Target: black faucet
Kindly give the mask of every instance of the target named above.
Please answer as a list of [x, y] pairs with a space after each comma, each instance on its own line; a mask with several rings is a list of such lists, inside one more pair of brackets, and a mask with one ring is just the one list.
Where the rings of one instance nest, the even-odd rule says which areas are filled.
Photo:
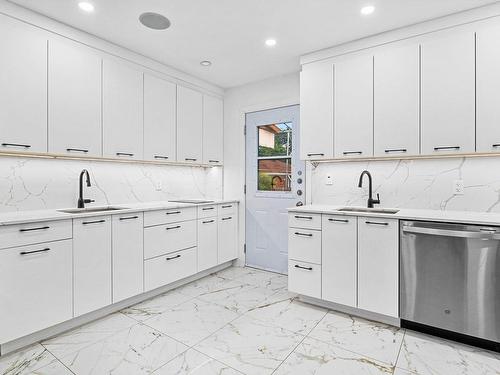
[[377, 195], [377, 199], [373, 199], [372, 192], [372, 177], [369, 171], [365, 170], [361, 173], [359, 180], [358, 187], [360, 188], [362, 187], [363, 179], [364, 175], [367, 175], [369, 180], [369, 197], [367, 201], [367, 207], [369, 208], [373, 208], [375, 203], [376, 204], [380, 204], [380, 198], [378, 192]]
[[80, 173], [79, 180], [79, 193], [78, 204], [78, 208], [85, 208], [85, 204], [94, 202], [94, 200], [88, 199], [84, 199], [83, 196], [83, 178], [85, 175], [86, 179], [86, 183], [87, 187], [91, 187], [89, 172], [85, 169]]

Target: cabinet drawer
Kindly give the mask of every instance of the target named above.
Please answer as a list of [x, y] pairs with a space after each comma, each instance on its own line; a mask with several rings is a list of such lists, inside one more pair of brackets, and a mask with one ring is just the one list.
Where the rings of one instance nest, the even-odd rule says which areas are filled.
[[59, 240], [72, 238], [72, 220], [64, 220], [62, 221], [56, 221], [4, 226], [0, 227], [0, 248], [6, 248], [26, 245]]
[[302, 261], [318, 264], [321, 264], [321, 238], [322, 234], [321, 231], [313, 230], [308, 230], [293, 228], [289, 228], [289, 239], [288, 250], [289, 258]]
[[289, 260], [288, 283], [288, 289], [291, 291], [299, 294], [316, 298], [321, 298], [321, 267], [322, 266], [305, 262], [297, 261], [291, 259]]
[[185, 249], [196, 246], [197, 238], [196, 221], [188, 221], [146, 228], [144, 231], [144, 258], [147, 259]]
[[226, 204], [222, 204], [218, 205], [218, 212], [219, 216], [229, 215], [236, 214], [237, 210], [237, 204], [235, 203], [224, 203]]
[[144, 213], [144, 227], [165, 224], [190, 220], [195, 220], [197, 212], [196, 211], [197, 207], [190, 207], [186, 208], [181, 208], [164, 210], [152, 211]]
[[151, 259], [145, 261], [145, 290], [148, 291], [163, 286], [194, 274], [197, 272], [197, 249], [195, 248], [190, 249]]
[[0, 283], [1, 287], [0, 332], [0, 343], [4, 343], [62, 322], [72, 318], [72, 240], [59, 241], [8, 249], [0, 252]]
[[289, 214], [289, 227], [301, 228], [321, 230], [321, 214], [299, 213], [293, 212]]
[[210, 217], [217, 216], [217, 213], [218, 209], [217, 205], [209, 205], [205, 206], [201, 206], [197, 207], [198, 215], [198, 219]]

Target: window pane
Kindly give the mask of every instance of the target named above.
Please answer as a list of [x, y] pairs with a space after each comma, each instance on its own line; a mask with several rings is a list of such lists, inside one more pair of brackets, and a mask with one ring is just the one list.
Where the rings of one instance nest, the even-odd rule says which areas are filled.
[[284, 158], [280, 159], [258, 159], [258, 191], [291, 191], [291, 158]]
[[280, 124], [275, 124], [260, 126], [258, 128], [258, 141], [259, 146], [258, 155], [259, 157], [274, 156], [290, 156], [292, 149], [292, 140], [291, 123], [278, 123]]

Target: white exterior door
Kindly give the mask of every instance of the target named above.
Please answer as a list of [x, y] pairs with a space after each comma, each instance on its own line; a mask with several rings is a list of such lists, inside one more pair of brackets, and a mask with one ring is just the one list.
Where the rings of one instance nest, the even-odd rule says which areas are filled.
[[299, 105], [274, 109], [246, 114], [246, 265], [254, 267], [286, 274], [288, 270], [287, 238], [288, 234], [287, 209], [303, 202], [305, 198], [305, 163], [299, 159]]

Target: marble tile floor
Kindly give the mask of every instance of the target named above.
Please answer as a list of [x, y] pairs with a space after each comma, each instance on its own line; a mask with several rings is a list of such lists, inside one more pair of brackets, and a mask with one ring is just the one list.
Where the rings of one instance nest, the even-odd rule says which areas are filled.
[[279, 375], [292, 374], [301, 375], [316, 374], [320, 375], [383, 374], [408, 375], [500, 375], [500, 354], [365, 320], [302, 303], [286, 290], [286, 276], [247, 268], [232, 267], [76, 329], [12, 354], [0, 358], [0, 374], [7, 375], [35, 374], [39, 375], [136, 374], [177, 375]]

